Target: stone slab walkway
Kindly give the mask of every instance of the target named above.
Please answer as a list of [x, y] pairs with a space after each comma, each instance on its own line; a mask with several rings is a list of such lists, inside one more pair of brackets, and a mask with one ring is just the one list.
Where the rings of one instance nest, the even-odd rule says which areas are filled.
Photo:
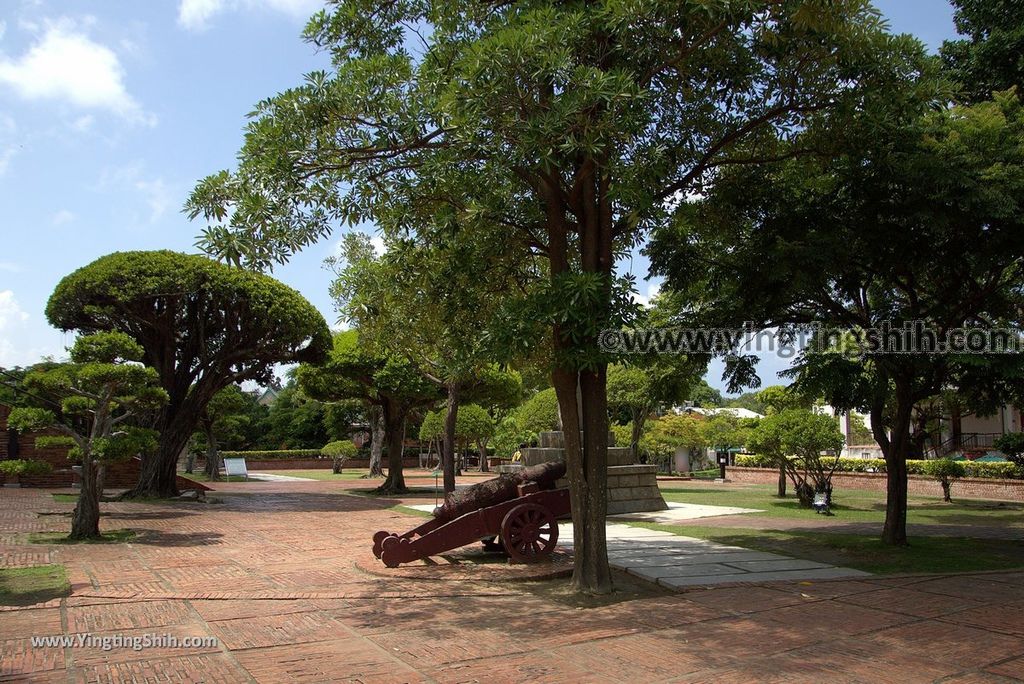
[[[673, 590], [734, 583], [816, 580], [864, 577], [870, 576], [867, 572], [732, 546], [723, 545], [695, 538], [678, 536], [664, 531], [633, 527], [610, 522], [607, 527], [609, 557], [612, 567]], [[561, 523], [559, 534], [559, 545], [571, 551], [573, 541], [572, 523]]]
[[635, 520], [660, 524], [672, 525], [685, 521], [714, 517], [761, 513], [761, 509], [750, 509], [736, 507], [667, 502], [668, 510], [660, 511], [615, 514], [607, 517], [618, 520]]
[[[478, 546], [392, 571], [372, 559], [369, 539], [378, 528], [407, 530], [422, 520], [391, 509], [417, 500], [380, 500], [344, 494], [367, 483], [269, 482], [215, 484], [223, 503], [104, 503], [103, 527], [135, 530], [133, 542], [113, 545], [43, 546], [24, 543], [24, 532], [66, 530], [71, 506], [39, 490], [0, 490], [0, 565], [19, 566], [57, 561], [67, 568], [73, 591], [68, 597], [22, 608], [0, 608], [0, 682], [207, 682], [211, 683], [350, 682], [389, 684], [416, 682], [511, 684], [523, 683], [772, 682], [923, 682], [1004, 684], [1024, 681], [1024, 571], [960, 575], [791, 581], [696, 588], [675, 592], [616, 576], [621, 591], [605, 601], [580, 605], [566, 600], [565, 581], [525, 582], [539, 567], [514, 566], [482, 554]], [[217, 638], [213, 644], [187, 648], [33, 647], [32, 635], [138, 636], [152, 634]], [[548, 570], [560, 572], [566, 560], [560, 555]], [[747, 562], [735, 556], [723, 565]]]

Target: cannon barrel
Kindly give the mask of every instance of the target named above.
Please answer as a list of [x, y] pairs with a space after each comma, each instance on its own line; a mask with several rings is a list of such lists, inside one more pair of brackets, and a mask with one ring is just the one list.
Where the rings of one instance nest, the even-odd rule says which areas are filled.
[[441, 521], [451, 521], [467, 513], [514, 499], [518, 496], [518, 486], [530, 482], [535, 482], [540, 490], [554, 489], [556, 481], [566, 474], [565, 462], [549, 462], [533, 466], [526, 467], [514, 473], [503, 474], [498, 477], [451, 493], [443, 504], [434, 510], [434, 516]]

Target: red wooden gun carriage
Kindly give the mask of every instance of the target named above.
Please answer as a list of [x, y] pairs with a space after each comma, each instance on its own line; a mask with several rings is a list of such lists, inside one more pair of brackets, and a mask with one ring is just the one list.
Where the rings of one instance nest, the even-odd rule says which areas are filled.
[[452, 493], [443, 505], [435, 510], [431, 520], [402, 535], [379, 530], [373, 537], [373, 553], [388, 567], [393, 568], [405, 563], [453, 550], [477, 541], [489, 543], [496, 538], [513, 562], [530, 563], [545, 559], [553, 552], [558, 540], [558, 519], [567, 517], [570, 513], [569, 489], [555, 489], [555, 482], [565, 475], [565, 463], [545, 463], [494, 479]]

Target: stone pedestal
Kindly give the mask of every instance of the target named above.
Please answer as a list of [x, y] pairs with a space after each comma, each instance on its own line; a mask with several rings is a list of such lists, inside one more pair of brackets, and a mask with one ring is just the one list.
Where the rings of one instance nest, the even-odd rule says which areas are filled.
[[[629, 448], [615, 446], [614, 436], [609, 433], [608, 466], [607, 488], [608, 492], [608, 514], [615, 514], [667, 510], [668, 506], [662, 497], [658, 488], [656, 478], [658, 467], [654, 465], [634, 464]], [[521, 449], [523, 467], [547, 462], [564, 460], [564, 442], [562, 432], [544, 432], [539, 434], [538, 447]], [[568, 486], [567, 481], [559, 484]]]

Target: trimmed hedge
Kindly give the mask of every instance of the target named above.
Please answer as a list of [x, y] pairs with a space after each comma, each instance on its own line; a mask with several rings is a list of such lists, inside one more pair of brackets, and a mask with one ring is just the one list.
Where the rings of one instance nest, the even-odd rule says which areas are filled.
[[220, 454], [223, 458], [244, 458], [254, 460], [278, 460], [301, 459], [320, 459], [329, 460], [329, 458], [323, 455], [320, 449], [297, 449], [293, 450], [246, 451], [221, 451]]
[[[980, 462], [958, 461], [964, 467], [965, 477], [972, 478], [1001, 479], [1024, 479], [1024, 471], [1011, 462]], [[869, 472], [886, 473], [886, 465], [884, 460], [876, 459], [862, 459], [840, 458], [836, 472], [849, 472], [858, 473]], [[737, 456], [735, 461], [737, 467], [764, 468], [777, 468], [776, 464], [769, 458], [759, 455]], [[920, 460], [907, 460], [908, 475], [929, 475], [928, 465], [932, 461]], [[827, 462], [831, 465], [831, 458]]]

